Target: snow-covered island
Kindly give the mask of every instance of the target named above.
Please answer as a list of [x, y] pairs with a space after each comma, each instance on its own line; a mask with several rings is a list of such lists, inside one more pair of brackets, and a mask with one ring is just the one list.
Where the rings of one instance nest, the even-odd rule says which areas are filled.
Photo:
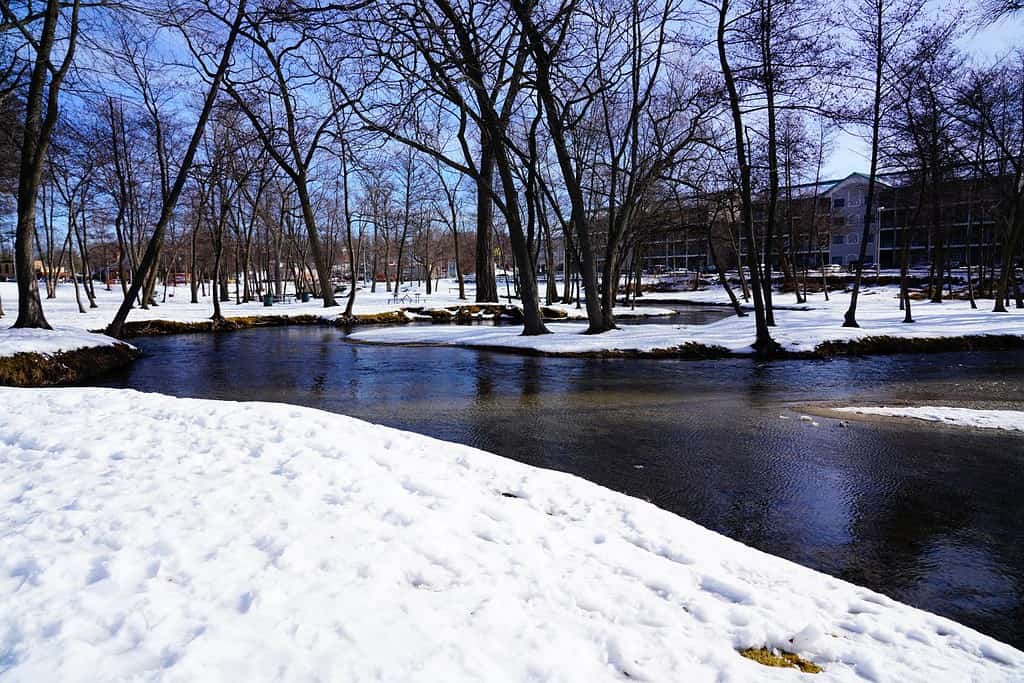
[[663, 510], [569, 475], [534, 468], [476, 450], [315, 410], [287, 405], [204, 401], [109, 389], [0, 389], [0, 496], [5, 502], [0, 519], [0, 677], [6, 681], [151, 680], [626, 681], [793, 681], [809, 676], [791, 668], [770, 668], [739, 654], [749, 648], [793, 652], [820, 669], [815, 681], [1018, 681], [1024, 679], [1024, 654], [964, 626], [740, 544]]
[[137, 355], [136, 349], [127, 343], [101, 334], [91, 333], [79, 327], [67, 326], [51, 330], [37, 329], [0, 329], [0, 384], [36, 386], [78, 381], [113, 369], [132, 361]]
[[953, 426], [1000, 430], [1024, 433], [1024, 411], [1014, 410], [993, 410], [943, 406], [899, 406], [895, 407], [875, 406], [835, 408], [840, 412], [855, 414], [915, 419], [928, 422], [937, 422]]
[[[867, 290], [858, 301], [859, 328], [842, 328], [843, 313], [849, 304], [849, 293], [834, 292], [827, 302], [819, 293], [804, 306], [776, 309], [777, 326], [771, 332], [785, 353], [830, 355], [848, 348], [855, 352], [949, 349], [995, 342], [1024, 346], [1024, 310], [1011, 309], [1004, 313], [993, 313], [984, 308], [972, 309], [966, 300], [949, 300], [942, 303], [914, 302], [914, 324], [903, 324], [895, 287], [881, 287]], [[355, 341], [391, 344], [428, 344], [485, 348], [556, 355], [592, 354], [659, 355], [749, 355], [754, 338], [754, 318], [733, 316], [706, 325], [629, 325], [598, 335], [585, 335], [586, 324], [570, 322], [549, 324], [551, 334], [524, 338], [519, 328], [455, 327], [442, 326], [364, 329], [350, 336]], [[696, 301], [719, 305], [727, 300], [723, 289], [712, 287], [700, 292], [685, 293]], [[781, 305], [786, 305], [783, 295], [776, 295]]]

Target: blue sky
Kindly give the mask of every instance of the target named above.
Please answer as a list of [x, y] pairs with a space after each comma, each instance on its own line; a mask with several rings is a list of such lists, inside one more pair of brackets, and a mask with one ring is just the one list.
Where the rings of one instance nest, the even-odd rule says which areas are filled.
[[[1019, 15], [1012, 19], [1006, 19], [996, 24], [980, 29], [969, 29], [959, 41], [960, 48], [981, 63], [992, 61], [1016, 47], [1024, 47], [1024, 16]], [[869, 146], [866, 141], [855, 135], [843, 132], [835, 139], [835, 150], [823, 174], [829, 177], [843, 177], [854, 171], [867, 172], [869, 168]], [[969, 11], [978, 3], [967, 1], [965, 9]]]

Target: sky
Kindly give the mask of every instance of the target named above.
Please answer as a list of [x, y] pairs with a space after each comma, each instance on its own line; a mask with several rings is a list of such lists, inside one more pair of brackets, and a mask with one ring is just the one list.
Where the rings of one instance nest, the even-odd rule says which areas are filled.
[[[968, 29], [959, 42], [959, 48], [979, 62], [984, 63], [991, 61], [1015, 47], [1024, 47], [1024, 16], [1019, 14], [1015, 18], [1003, 20], [995, 24], [979, 29]], [[836, 139], [834, 152], [824, 171], [824, 175], [830, 178], [842, 178], [855, 171], [867, 173], [869, 169], [870, 147], [867, 141], [852, 133], [841, 133]], [[978, 3], [967, 0], [964, 8], [969, 11]]]

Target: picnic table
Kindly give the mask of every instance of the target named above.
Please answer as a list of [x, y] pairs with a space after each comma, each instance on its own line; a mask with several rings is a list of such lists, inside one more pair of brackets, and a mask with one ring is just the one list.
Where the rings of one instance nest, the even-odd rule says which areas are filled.
[[272, 295], [268, 294], [263, 297], [264, 306], [270, 306], [274, 304], [292, 304], [295, 300], [295, 294]]
[[391, 304], [417, 304], [426, 303], [426, 297], [422, 297], [419, 293], [406, 293], [404, 294], [396, 294], [389, 299], [388, 299], [386, 303]]

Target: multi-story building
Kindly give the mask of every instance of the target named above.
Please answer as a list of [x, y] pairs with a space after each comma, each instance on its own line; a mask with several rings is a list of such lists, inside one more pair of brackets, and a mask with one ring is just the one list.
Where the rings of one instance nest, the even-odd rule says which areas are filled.
[[899, 267], [905, 245], [911, 267], [931, 263], [933, 252], [941, 245], [945, 252], [945, 262], [951, 267], [970, 265], [994, 264], [1001, 260], [999, 236], [993, 209], [996, 203], [996, 186], [992, 181], [980, 182], [969, 179], [952, 179], [935, 188], [923, 188], [909, 180], [891, 183], [880, 192], [881, 236], [879, 246], [879, 261], [884, 268]]
[[[946, 262], [952, 267], [991, 262], [997, 251], [998, 233], [990, 210], [994, 200], [992, 185], [965, 179], [955, 179], [925, 191], [908, 175], [884, 174], [877, 177], [864, 265], [899, 268], [906, 236], [910, 266], [931, 262], [934, 243], [941, 239], [946, 252]], [[868, 175], [854, 172], [843, 178], [781, 189], [776, 217], [774, 266], [780, 266], [784, 251], [792, 253], [796, 267], [819, 267], [823, 262], [850, 268], [858, 262], [863, 237]], [[693, 209], [660, 212], [657, 229], [647, 230], [643, 243], [643, 269], [649, 273], [700, 269], [711, 263], [708, 247], [708, 235], [715, 235], [717, 255], [726, 267], [735, 267], [737, 255], [743, 258], [746, 243], [738, 228], [737, 210], [712, 212], [695, 200]], [[765, 231], [766, 205], [759, 199], [754, 206], [755, 231], [760, 235]], [[708, 220], [716, 221], [709, 230]]]
[[[843, 266], [855, 265], [859, 258], [863, 233], [868, 179], [866, 175], [855, 172], [844, 178], [806, 186], [804, 203], [818, 201], [819, 227], [815, 232], [803, 227], [798, 232], [797, 265], [819, 265], [822, 253], [827, 253], [828, 263]], [[872, 215], [872, 222], [868, 238], [867, 263], [876, 263], [878, 213], [877, 206]], [[817, 248], [808, 249], [804, 246], [812, 234], [818, 238], [810, 240]], [[800, 218], [806, 218], [808, 211], [804, 205], [796, 214]], [[885, 187], [885, 181], [879, 178], [879, 187]], [[806, 236], [804, 240], [799, 239], [800, 235]]]

